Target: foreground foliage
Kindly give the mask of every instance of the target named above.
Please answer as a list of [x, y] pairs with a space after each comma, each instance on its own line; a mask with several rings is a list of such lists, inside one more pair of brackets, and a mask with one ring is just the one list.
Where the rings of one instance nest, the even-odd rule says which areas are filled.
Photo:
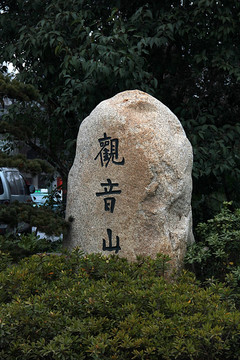
[[16, 202], [5, 205], [6, 204], [1, 204], [0, 209], [0, 222], [7, 224], [12, 228], [16, 228], [17, 229], [20, 223], [23, 222], [35, 227], [40, 231], [44, 232], [48, 235], [59, 235], [65, 231], [68, 227], [68, 223], [64, 220], [62, 208], [56, 209], [55, 213], [51, 207], [51, 200], [47, 200], [46, 205], [38, 207], [34, 207], [32, 203], [28, 204], [24, 203]]
[[42, 238], [34, 233], [30, 234], [19, 234], [15, 233], [13, 234], [0, 235], [0, 271], [8, 265], [10, 261], [17, 263], [18, 262], [25, 257], [38, 253], [49, 252], [54, 252], [62, 250], [62, 239], [55, 237], [53, 242], [52, 237], [42, 237]]
[[135, 359], [233, 359], [240, 359], [240, 312], [235, 309], [231, 297], [231, 291], [221, 284], [211, 286], [207, 289], [200, 288], [193, 275], [185, 271], [176, 281], [164, 280], [165, 257], [159, 255], [156, 260], [139, 258], [137, 262], [132, 264], [115, 256], [108, 258], [98, 255], [83, 256], [77, 250], [73, 253], [60, 256], [36, 255], [22, 260], [18, 266], [9, 266], [0, 273], [0, 357], [7, 360], [44, 359], [102, 359], [114, 359], [118, 360]]
[[240, 251], [240, 209], [232, 209], [232, 203], [225, 202], [220, 213], [205, 223], [200, 223], [196, 229], [196, 243], [195, 243], [189, 247], [185, 260], [186, 264], [194, 271], [198, 279], [203, 281], [213, 277], [221, 281], [227, 280], [231, 286], [234, 286], [238, 290], [240, 283], [240, 259], [239, 255]]

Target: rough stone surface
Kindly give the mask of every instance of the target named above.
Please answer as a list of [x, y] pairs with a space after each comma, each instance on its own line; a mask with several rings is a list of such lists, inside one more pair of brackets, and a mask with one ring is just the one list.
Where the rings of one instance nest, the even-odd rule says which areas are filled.
[[[177, 268], [181, 267], [187, 243], [193, 241], [191, 205], [192, 180], [191, 176], [192, 166], [192, 148], [179, 121], [169, 109], [156, 99], [140, 90], [121, 92], [112, 98], [100, 103], [82, 123], [78, 134], [76, 156], [68, 178], [68, 192], [66, 218], [73, 217], [66, 245], [70, 248], [78, 246], [86, 253], [95, 252], [101, 252], [106, 255], [115, 254], [135, 261], [137, 255], [141, 255], [155, 257], [157, 253], [169, 254]], [[98, 194], [112, 190], [122, 193], [104, 194]], [[100, 141], [105, 136], [111, 138]], [[112, 249], [110, 242], [112, 236]], [[104, 241], [106, 247], [104, 251]]]

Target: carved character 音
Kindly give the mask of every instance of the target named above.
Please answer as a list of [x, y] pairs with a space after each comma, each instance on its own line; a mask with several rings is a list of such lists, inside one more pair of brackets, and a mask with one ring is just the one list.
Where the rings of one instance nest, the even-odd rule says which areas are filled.
[[[119, 185], [118, 183], [114, 183], [109, 179], [107, 179], [107, 183], [101, 183], [101, 185], [104, 189], [104, 191], [102, 192], [97, 192], [96, 195], [97, 197], [102, 196], [114, 194], [120, 194], [121, 192], [121, 190], [113, 190], [113, 188], [118, 186]], [[104, 198], [105, 210], [105, 211], [109, 211], [112, 213], [113, 213], [115, 205], [116, 200], [115, 197], [114, 197], [109, 196]]]

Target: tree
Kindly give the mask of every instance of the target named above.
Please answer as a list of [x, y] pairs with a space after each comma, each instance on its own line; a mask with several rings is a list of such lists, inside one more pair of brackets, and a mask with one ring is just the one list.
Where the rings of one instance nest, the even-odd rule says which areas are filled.
[[[39, 1], [34, 1], [30, 3], [26, 1], [6, 2], [2, 5], [2, 21], [1, 42], [2, 58], [12, 62], [19, 72], [17, 78], [22, 81], [37, 87], [40, 97], [38, 104], [28, 103], [19, 103], [10, 110], [6, 122], [12, 126], [16, 125], [17, 130], [28, 128], [27, 138], [23, 139], [41, 155], [57, 168], [63, 178], [66, 178], [73, 159], [75, 142], [78, 129], [80, 123], [99, 101], [116, 93], [126, 86], [132, 88], [136, 86], [140, 87], [142, 80], [148, 82], [149, 74], [143, 71], [144, 59], [134, 58], [134, 48], [129, 47], [127, 35], [121, 36], [121, 31], [118, 35], [121, 24], [120, 20], [113, 21], [114, 12], [109, 7], [104, 13], [104, 4], [97, 7], [98, 13], [93, 12], [92, 6], [83, 1], [72, 1], [70, 5], [61, 0], [57, 2], [53, 1], [43, 3]], [[136, 81], [133, 75], [129, 76], [133, 67], [137, 73]], [[38, 138], [38, 144], [32, 140]], [[130, 66], [130, 70], [126, 68], [126, 64]], [[107, 33], [103, 34], [107, 26]], [[122, 52], [122, 59], [118, 54]], [[14, 117], [13, 121], [10, 116]]]
[[236, 185], [240, 179], [239, 161], [240, 157], [239, 88], [240, 72], [239, 63], [240, 59], [239, 36], [240, 3], [236, 0], [230, 2], [225, 0], [173, 1], [136, 0], [131, 2], [124, 0], [71, 0], [67, 2], [62, 0], [33, 1], [21, 0], [2, 0], [0, 7], [0, 62], [7, 61], [12, 62], [18, 71], [17, 80], [35, 87], [39, 95], [37, 102], [17, 102], [5, 117], [5, 125], [0, 124], [0, 131], [8, 131], [18, 136], [16, 129], [29, 129], [23, 140], [58, 169], [61, 175], [66, 178], [74, 157], [76, 136], [80, 123], [101, 100], [108, 98], [123, 90], [137, 88], [147, 92], [156, 97], [169, 107], [180, 119], [194, 148], [194, 197], [196, 204], [213, 209], [213, 203], [208, 200], [213, 199], [216, 192], [228, 200], [240, 201], [240, 194], [236, 190]]

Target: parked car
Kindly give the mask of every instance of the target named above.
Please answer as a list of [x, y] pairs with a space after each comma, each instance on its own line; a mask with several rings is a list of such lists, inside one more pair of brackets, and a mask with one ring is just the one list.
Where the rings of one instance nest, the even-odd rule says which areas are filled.
[[[0, 167], [0, 204], [9, 204], [17, 201], [21, 203], [32, 203], [31, 193], [34, 193], [35, 189], [33, 185], [28, 185], [19, 170], [15, 168]], [[28, 232], [31, 230], [29, 224], [23, 223], [19, 223], [17, 231], [20, 232]], [[4, 234], [10, 230], [7, 224], [0, 223], [0, 234]]]

